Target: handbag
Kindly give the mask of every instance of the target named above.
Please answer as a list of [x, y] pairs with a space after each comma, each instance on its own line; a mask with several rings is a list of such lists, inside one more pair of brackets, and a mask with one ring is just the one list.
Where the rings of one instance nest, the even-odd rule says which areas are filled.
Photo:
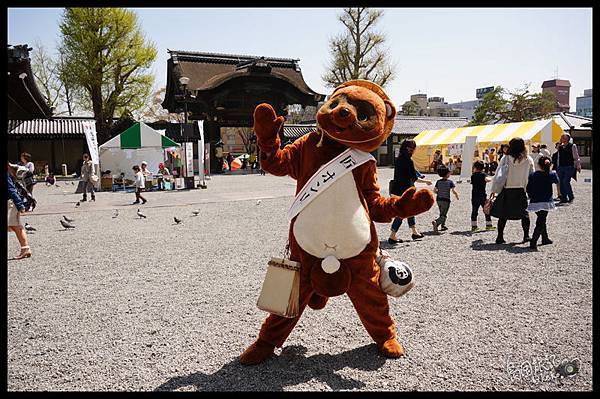
[[288, 318], [294, 318], [298, 316], [299, 312], [299, 301], [300, 263], [286, 259], [278, 258], [272, 258], [268, 263], [267, 272], [257, 304], [258, 308], [273, 314]]
[[504, 205], [505, 199], [505, 193], [504, 188], [494, 199], [490, 207], [490, 216], [492, 216], [498, 218], [502, 218], [505, 213], [504, 209], [505, 203]]
[[508, 166], [507, 161], [503, 160], [508, 158], [505, 156], [501, 162], [495, 174], [493, 179], [491, 188], [493, 193], [499, 193], [504, 187], [506, 183], [508, 175]]
[[410, 267], [405, 263], [391, 258], [390, 254], [386, 251], [379, 249], [376, 261], [380, 268], [379, 284], [382, 291], [391, 296], [395, 297], [399, 297], [407, 293], [415, 285], [413, 273]]
[[491, 209], [492, 208], [496, 198], [494, 193], [492, 193], [489, 198], [486, 199], [484, 204], [483, 209], [484, 214], [489, 215], [490, 215]]
[[25, 207], [26, 211], [33, 211], [37, 205], [37, 201], [29, 191], [24, 187], [22, 183], [14, 179], [13, 179], [17, 192], [22, 199]]
[[91, 179], [93, 183], [97, 183], [99, 179], [97, 175], [93, 175], [92, 174]]

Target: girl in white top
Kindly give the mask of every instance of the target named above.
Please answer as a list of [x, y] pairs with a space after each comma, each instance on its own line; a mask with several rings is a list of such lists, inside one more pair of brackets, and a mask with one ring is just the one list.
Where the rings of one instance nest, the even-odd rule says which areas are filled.
[[31, 154], [27, 153], [26, 151], [21, 154], [19, 165], [25, 166], [28, 170], [28, 173], [24, 175], [22, 179], [22, 183], [28, 191], [32, 194], [33, 189], [35, 182], [34, 174], [35, 170], [34, 164], [31, 160]]
[[[491, 215], [498, 218], [498, 235], [496, 239], [497, 244], [505, 243], [503, 234], [507, 220], [521, 220], [523, 231], [523, 242], [530, 242], [529, 232], [530, 222], [527, 210], [528, 204], [527, 195], [525, 189], [527, 185], [529, 176], [534, 170], [534, 166], [533, 161], [527, 152], [524, 142], [521, 138], [515, 138], [509, 141], [508, 153], [502, 157], [498, 166], [498, 170], [506, 167], [506, 181], [503, 187], [494, 187], [494, 192], [499, 194], [491, 210]], [[497, 174], [496, 179], [502, 174]]]
[[132, 168], [135, 174], [135, 185], [136, 189], [135, 193], [136, 197], [136, 201], [133, 202], [133, 204], [138, 204], [140, 203], [140, 199], [142, 200], [142, 204], [145, 204], [147, 201], [141, 194], [142, 189], [145, 187], [145, 179], [143, 174], [138, 165], [134, 165], [133, 168]]

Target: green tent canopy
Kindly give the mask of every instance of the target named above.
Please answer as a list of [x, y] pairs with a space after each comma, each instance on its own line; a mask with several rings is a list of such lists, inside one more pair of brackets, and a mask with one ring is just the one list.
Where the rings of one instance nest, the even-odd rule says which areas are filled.
[[146, 125], [144, 122], [137, 122], [118, 136], [113, 138], [102, 145], [101, 148], [137, 149], [147, 147], [159, 147], [163, 148], [174, 147], [179, 147], [179, 144]]

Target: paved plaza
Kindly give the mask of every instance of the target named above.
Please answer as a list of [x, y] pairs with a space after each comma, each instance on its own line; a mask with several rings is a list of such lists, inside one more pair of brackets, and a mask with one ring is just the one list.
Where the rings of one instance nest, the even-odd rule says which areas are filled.
[[[206, 190], [146, 193], [147, 205], [133, 206], [134, 193], [99, 192], [96, 202], [74, 205], [81, 196], [74, 193], [76, 185], [59, 181], [60, 188], [37, 184], [34, 191], [40, 205], [23, 219], [38, 230], [29, 236], [33, 258], [8, 262], [8, 390], [146, 391], [361, 390], [368, 391], [469, 390], [592, 390], [592, 194], [591, 171], [585, 169], [574, 184], [575, 202], [548, 215], [548, 232], [554, 243], [535, 252], [519, 242], [523, 235], [519, 221], [508, 221], [505, 235], [508, 245], [495, 245], [496, 232], [470, 232], [470, 183], [456, 184], [460, 199], [451, 203], [447, 224], [449, 230], [439, 236], [432, 235], [431, 221], [438, 215], [437, 206], [417, 217], [417, 225], [426, 238], [412, 242], [407, 224], [401, 225], [399, 237], [406, 242], [388, 249], [389, 224], [376, 224], [381, 246], [413, 267], [416, 285], [404, 298], [390, 298], [391, 311], [407, 356], [394, 360], [381, 357], [346, 295], [332, 298], [322, 311], [307, 309], [282, 348], [268, 361], [252, 368], [239, 365], [238, 356], [256, 337], [266, 313], [255, 307], [269, 258], [282, 256], [288, 229], [286, 211], [293, 198], [295, 183], [291, 178], [268, 175], [213, 175]], [[564, 360], [580, 362], [576, 376], [557, 379], [548, 369]], [[394, 169], [380, 167], [378, 176], [383, 196]], [[19, 253], [17, 240], [13, 233], [8, 234], [9, 258]], [[64, 230], [58, 221], [64, 215], [73, 218], [76, 229]], [[136, 217], [138, 207], [147, 215], [147, 220]], [[174, 224], [173, 217], [184, 219], [182, 224]], [[479, 226], [485, 223], [480, 213]]]

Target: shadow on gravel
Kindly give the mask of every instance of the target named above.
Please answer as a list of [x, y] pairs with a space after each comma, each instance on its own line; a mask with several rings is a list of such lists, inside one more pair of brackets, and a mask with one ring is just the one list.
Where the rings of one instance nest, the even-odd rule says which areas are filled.
[[452, 235], [471, 236], [474, 234], [489, 232], [485, 230], [481, 230], [475, 231], [467, 230], [465, 231], [456, 231], [449, 233]]
[[200, 372], [172, 378], [155, 389], [155, 391], [172, 391], [192, 385], [198, 391], [282, 391], [284, 387], [293, 386], [315, 379], [326, 384], [333, 390], [346, 390], [359, 389], [367, 385], [361, 381], [337, 374], [336, 371], [347, 368], [368, 371], [376, 371], [384, 365], [387, 359], [379, 354], [375, 344], [371, 344], [334, 355], [322, 354], [305, 357], [306, 347], [299, 345], [295, 345], [284, 348], [279, 356], [274, 356], [262, 364], [255, 366], [242, 366], [237, 358], [226, 364], [219, 370], [211, 375]]
[[479, 239], [472, 242], [471, 249], [479, 251], [483, 250], [486, 251], [493, 251], [504, 250], [511, 253], [516, 253], [535, 252], [534, 250], [530, 249], [528, 245], [523, 247], [518, 247], [516, 243], [496, 244], [495, 242], [487, 243], [483, 243], [483, 240]]
[[379, 247], [384, 250], [391, 249], [395, 249], [403, 247], [409, 247], [408, 243], [412, 241], [405, 240], [401, 243], [395, 244], [390, 244], [388, 243], [386, 238], [386, 240], [383, 240], [379, 241]]

